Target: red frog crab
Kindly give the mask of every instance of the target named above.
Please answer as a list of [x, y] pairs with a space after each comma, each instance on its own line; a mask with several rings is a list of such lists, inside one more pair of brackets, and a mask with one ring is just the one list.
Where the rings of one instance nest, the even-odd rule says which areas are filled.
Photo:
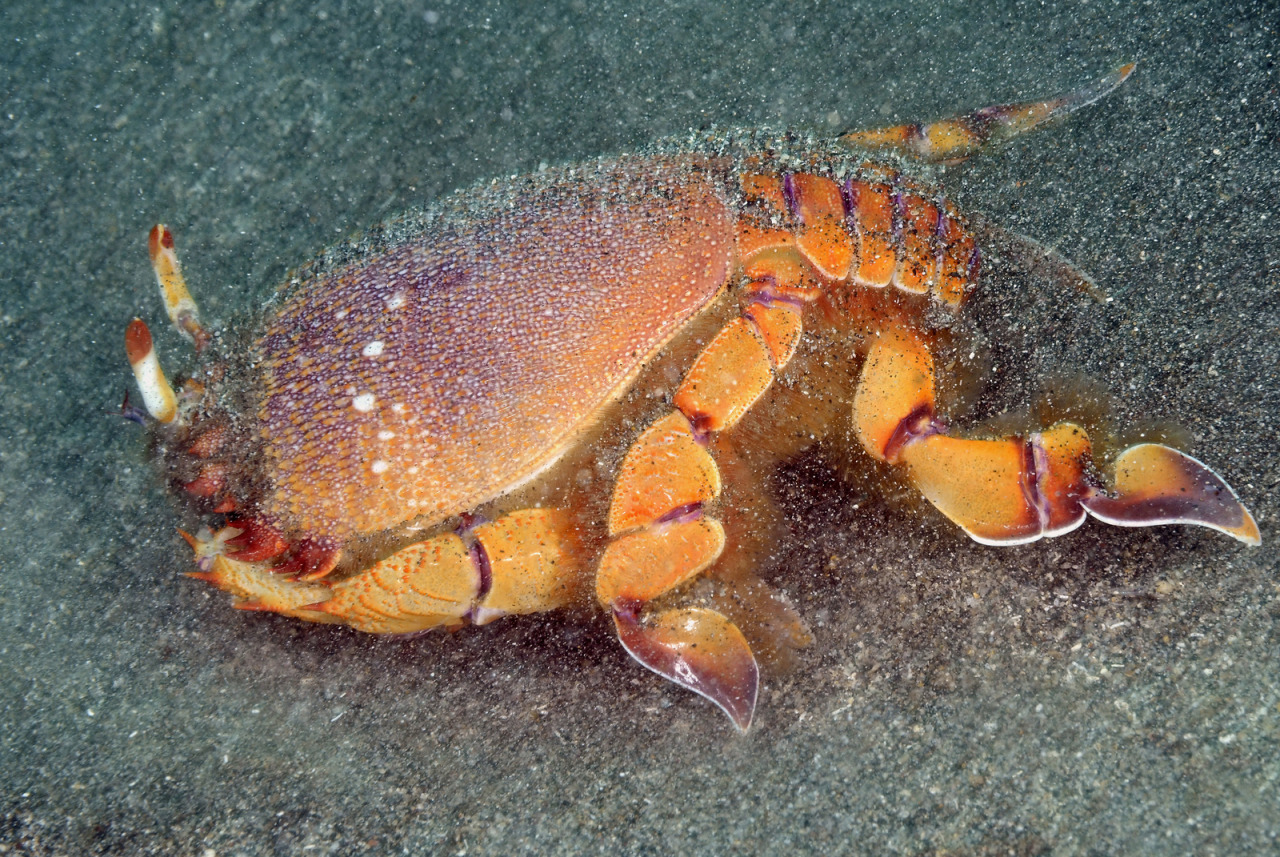
[[1255, 546], [1261, 541], [1255, 521], [1226, 483], [1205, 464], [1169, 446], [1146, 442], [1096, 458], [1087, 428], [1066, 420], [1002, 436], [954, 427], [947, 417], [945, 355], [965, 354], [962, 310], [980, 269], [979, 231], [937, 190], [908, 175], [922, 163], [952, 162], [1096, 100], [1128, 78], [1129, 65], [1077, 91], [1049, 100], [986, 108], [954, 119], [847, 134], [828, 144], [792, 135], [710, 134], [643, 156], [624, 156], [507, 180], [455, 194], [429, 211], [406, 215], [319, 259], [286, 282], [252, 339], [215, 335], [203, 325], [183, 280], [168, 228], [152, 230], [149, 250], [171, 320], [205, 359], [175, 392], [159, 366], [145, 322], [134, 319], [125, 346], [152, 424], [158, 456], [174, 490], [221, 527], [188, 536], [201, 570], [192, 575], [232, 594], [238, 607], [395, 635], [594, 602], [611, 617], [622, 645], [640, 664], [717, 704], [741, 731], [751, 724], [760, 676], [756, 654], [773, 632], [803, 643], [803, 623], [749, 573], [766, 551], [760, 471], [837, 432], [910, 484], [946, 517], [982, 544], [1011, 545], [1063, 535], [1092, 517], [1113, 525], [1199, 524]]

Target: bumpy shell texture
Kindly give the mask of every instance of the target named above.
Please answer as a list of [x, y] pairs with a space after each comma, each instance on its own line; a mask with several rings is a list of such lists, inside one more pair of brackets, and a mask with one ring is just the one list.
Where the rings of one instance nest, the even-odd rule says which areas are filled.
[[258, 342], [263, 392], [257, 420], [270, 486], [264, 510], [291, 529], [338, 538], [384, 530], [417, 517], [436, 520], [465, 510], [530, 478], [560, 455], [603, 403], [620, 394], [641, 367], [681, 326], [714, 298], [727, 278], [733, 247], [732, 222], [717, 175], [704, 158], [625, 160], [604, 163], [579, 179], [565, 175], [515, 196], [503, 210], [426, 229], [371, 256], [317, 274], [290, 293]]

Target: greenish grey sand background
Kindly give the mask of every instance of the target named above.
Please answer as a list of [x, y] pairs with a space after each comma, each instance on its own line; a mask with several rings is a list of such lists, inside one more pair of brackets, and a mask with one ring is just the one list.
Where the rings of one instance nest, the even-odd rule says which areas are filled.
[[[6, 3], [0, 13], [0, 732], [0, 854], [610, 853], [1260, 854], [1280, 849], [1280, 605], [1276, 556], [1280, 226], [1280, 42], [1272, 3], [974, 4], [562, 4], [354, 3], [276, 4], [232, 1], [206, 4]], [[990, 279], [976, 309], [997, 348], [996, 403], [1022, 401], [1059, 365], [1083, 369], [1121, 395], [1124, 419], [1179, 418], [1195, 451], [1219, 468], [1257, 512], [1267, 544], [1252, 552], [1200, 530], [1124, 531], [1093, 524], [1057, 541], [997, 551], [839, 484], [811, 457], [784, 471], [774, 485], [791, 518], [789, 539], [766, 571], [811, 620], [818, 640], [789, 675], [768, 677], [752, 733], [738, 738], [712, 706], [630, 665], [602, 621], [524, 620], [455, 634], [386, 641], [229, 610], [227, 599], [183, 578], [188, 553], [172, 531], [179, 518], [145, 464], [141, 432], [111, 415], [130, 382], [121, 346], [123, 325], [138, 312], [156, 322], [162, 354], [175, 370], [186, 352], [162, 318], [145, 254], [146, 229], [161, 218], [175, 229], [192, 286], [212, 319], [259, 306], [288, 268], [369, 223], [478, 180], [615, 151], [704, 124], [836, 129], [919, 118], [1067, 89], [1137, 58], [1137, 75], [1102, 105], [945, 178], [962, 205], [1063, 250], [1115, 295], [1106, 309], [1061, 291]]]

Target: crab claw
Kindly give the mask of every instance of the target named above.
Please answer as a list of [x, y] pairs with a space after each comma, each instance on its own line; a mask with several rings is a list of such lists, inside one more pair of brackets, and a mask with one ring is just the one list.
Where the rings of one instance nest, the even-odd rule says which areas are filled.
[[689, 608], [670, 610], [642, 620], [635, 612], [614, 608], [613, 615], [620, 641], [635, 660], [659, 675], [708, 699], [724, 711], [740, 732], [745, 732], [751, 724], [757, 696], [759, 676], [757, 663], [741, 631], [722, 614], [705, 608]]
[[260, 562], [246, 562], [231, 558], [226, 552], [226, 546], [241, 535], [240, 528], [228, 526], [213, 534], [205, 528], [194, 536], [181, 530], [177, 531], [192, 548], [200, 571], [186, 573], [188, 577], [208, 583], [233, 595], [236, 609], [274, 612], [316, 622], [334, 621], [312, 606], [329, 598], [332, 592], [327, 585], [299, 583], [280, 576], [272, 567]]
[[235, 596], [234, 607], [239, 610], [273, 612], [319, 622], [330, 621], [314, 609], [314, 605], [329, 597], [329, 588], [319, 585], [305, 585], [286, 580], [256, 563], [242, 563], [223, 555], [211, 560], [209, 571], [189, 572], [185, 576], [208, 583]]
[[1115, 464], [1115, 491], [1109, 494], [1098, 491], [1080, 500], [1081, 504], [1089, 514], [1109, 524], [1131, 527], [1178, 523], [1201, 525], [1217, 530], [1251, 546], [1261, 544], [1260, 532], [1254, 519], [1225, 481], [1206, 465], [1191, 456], [1164, 445], [1148, 443], [1133, 446], [1122, 452]]
[[240, 534], [226, 540], [227, 556], [240, 562], [252, 563], [265, 561], [280, 555], [288, 548], [288, 544], [278, 530], [260, 519], [247, 518], [232, 521], [231, 526], [240, 531]]
[[308, 538], [300, 541], [293, 545], [280, 563], [272, 569], [279, 574], [288, 574], [300, 581], [311, 581], [320, 579], [328, 575], [337, 565], [341, 557], [341, 547], [330, 541]]

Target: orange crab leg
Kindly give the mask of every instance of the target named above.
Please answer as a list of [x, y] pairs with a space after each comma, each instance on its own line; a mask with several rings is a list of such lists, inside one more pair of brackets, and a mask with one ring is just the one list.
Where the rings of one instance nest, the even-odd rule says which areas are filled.
[[751, 280], [742, 314], [725, 325], [694, 362], [673, 396], [674, 410], [649, 426], [629, 448], [617, 477], [608, 521], [611, 540], [598, 564], [596, 598], [612, 613], [621, 643], [637, 661], [662, 676], [713, 701], [741, 731], [750, 726], [758, 688], [758, 667], [746, 639], [732, 621], [712, 609], [685, 607], [648, 609], [647, 605], [681, 588], [716, 562], [725, 547], [725, 529], [708, 512], [722, 491], [719, 469], [706, 448], [711, 434], [731, 429], [768, 388], [791, 359], [802, 334], [802, 308], [822, 293], [818, 277], [847, 277], [857, 252], [854, 236], [845, 228], [846, 211], [839, 186], [827, 178], [797, 175], [780, 177], [744, 176], [747, 193], [771, 216], [795, 216], [794, 232], [745, 221], [739, 228], [739, 250], [746, 258], [742, 269]]
[[[749, 726], [759, 679], [754, 657], [737, 627], [714, 610], [647, 607], [681, 588], [716, 562], [724, 548], [724, 528], [709, 514], [721, 491], [719, 468], [705, 449], [712, 434], [730, 430], [767, 390], [794, 355], [803, 331], [802, 311], [834, 283], [849, 280], [916, 294], [933, 292], [944, 305], [959, 305], [976, 267], [976, 250], [948, 205], [929, 199], [894, 172], [868, 168], [841, 184], [827, 177], [803, 173], [745, 174], [740, 178], [746, 203], [737, 227], [739, 261], [749, 282], [741, 315], [725, 324], [694, 362], [672, 398], [675, 410], [650, 425], [630, 447], [616, 479], [609, 520], [611, 538], [598, 567], [596, 597], [612, 613], [623, 645], [643, 665], [716, 703], [743, 731]], [[912, 381], [917, 390], [932, 380], [931, 367]], [[898, 420], [883, 430], [892, 434]]]
[[713, 610], [695, 607], [664, 611], [642, 622], [630, 611], [614, 611], [615, 624], [621, 643], [635, 659], [657, 673], [715, 702], [742, 731], [748, 727], [753, 716], [758, 680], [758, 667], [745, 638], [737, 627], [723, 615]]
[[586, 564], [572, 519], [565, 511], [559, 509], [534, 508], [516, 511], [493, 522], [475, 527], [470, 534], [479, 548], [488, 579], [487, 589], [474, 606], [471, 617], [474, 624], [485, 624], [504, 615], [520, 615], [555, 609], [566, 605], [577, 598]]
[[1089, 105], [1113, 91], [1132, 74], [1135, 64], [1129, 63], [1098, 80], [1070, 93], [1046, 100], [985, 107], [964, 115], [928, 124], [907, 124], [845, 134], [840, 139], [844, 144], [865, 149], [889, 149], [931, 162], [959, 162], [984, 149], [991, 149], [1048, 121]]
[[1261, 541], [1255, 521], [1224, 481], [1199, 461], [1167, 446], [1146, 443], [1125, 450], [1117, 461], [1113, 492], [1108, 492], [1089, 478], [1091, 446], [1085, 430], [1068, 422], [1029, 435], [971, 439], [952, 436], [935, 413], [933, 359], [920, 333], [893, 327], [877, 338], [868, 351], [854, 405], [855, 429], [865, 448], [880, 460], [904, 465], [921, 494], [977, 541], [987, 544], [1016, 544], [1059, 535], [1079, 527], [1087, 513], [1109, 523], [1128, 526], [1186, 523], [1210, 527], [1254, 546]]
[[334, 586], [329, 597], [310, 607], [361, 631], [377, 633], [410, 633], [449, 624], [460, 625], [482, 592], [483, 582], [482, 568], [460, 536], [448, 533], [406, 547], [357, 575]]
[[[236, 595], [238, 608], [278, 612], [310, 621], [340, 623], [371, 633], [406, 633], [465, 623], [484, 624], [505, 615], [546, 611], [565, 605], [577, 595], [584, 563], [570, 517], [560, 509], [524, 509], [459, 533], [445, 533], [405, 547], [355, 575], [332, 585], [288, 577], [264, 560], [277, 547], [267, 527], [260, 523], [247, 534], [237, 525], [210, 536], [189, 538], [202, 570], [191, 575]], [[317, 544], [312, 552], [329, 559], [327, 547]], [[234, 550], [248, 534], [249, 549]]]

